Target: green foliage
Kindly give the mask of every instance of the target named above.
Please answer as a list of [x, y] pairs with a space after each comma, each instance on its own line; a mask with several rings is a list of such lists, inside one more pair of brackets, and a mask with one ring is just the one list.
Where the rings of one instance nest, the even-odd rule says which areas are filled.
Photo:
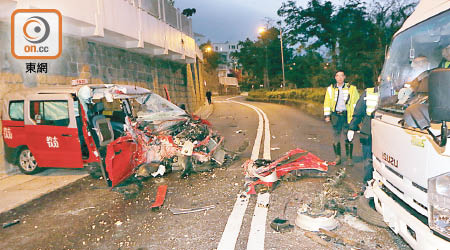
[[[222, 63], [221, 57], [219, 53], [217, 53], [212, 50], [212, 46], [211, 41], [209, 41], [205, 43], [200, 45], [199, 47], [203, 52], [203, 56], [205, 60], [205, 66], [208, 71], [214, 71], [216, 68], [217, 70], [218, 65]], [[209, 50], [206, 49], [209, 48]]]
[[194, 16], [192, 15], [196, 13], [196, 9], [194, 8], [187, 8], [183, 10], [182, 13], [184, 15], [187, 17], [189, 17]]
[[303, 75], [302, 80], [297, 82], [297, 87], [314, 86], [323, 86], [333, 82], [333, 72], [336, 68], [345, 70], [347, 77], [347, 81], [354, 83], [360, 88], [371, 87], [380, 72], [384, 61], [385, 50], [390, 43], [392, 37], [412, 11], [418, 0], [402, 0], [372, 1], [368, 3], [361, 0], [348, 0], [341, 6], [334, 5], [329, 1], [310, 0], [306, 8], [297, 6], [296, 1], [291, 0], [284, 3], [277, 13], [283, 18], [286, 25], [286, 40], [290, 46], [298, 47], [296, 59], [297, 63], [295, 67], [290, 66], [293, 72], [290, 78], [299, 79], [299, 74]]
[[274, 91], [258, 90], [249, 92], [249, 97], [262, 100], [299, 100], [303, 101], [308, 102], [322, 103], [324, 99], [326, 88], [300, 88], [302, 89], [278, 90]]
[[[240, 86], [245, 86], [254, 85], [259, 86], [263, 81], [263, 75], [265, 67], [267, 67], [271, 89], [279, 87], [282, 81], [281, 54], [281, 46], [279, 37], [280, 31], [276, 27], [271, 27], [264, 32], [259, 36], [257, 41], [252, 41], [248, 38], [244, 41], [239, 42], [240, 51], [232, 53], [232, 56], [238, 60], [238, 62], [249, 76], [245, 78], [240, 82]], [[285, 63], [291, 61], [293, 56], [293, 48], [284, 48], [283, 50]]]

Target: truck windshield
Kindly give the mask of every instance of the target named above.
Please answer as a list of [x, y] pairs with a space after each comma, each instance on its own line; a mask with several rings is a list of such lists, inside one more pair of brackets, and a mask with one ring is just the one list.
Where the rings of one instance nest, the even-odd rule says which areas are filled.
[[395, 37], [388, 52], [381, 76], [380, 94], [381, 100], [381, 109], [401, 113], [411, 104], [416, 103], [427, 103], [428, 81], [428, 74], [431, 69], [442, 67], [449, 67], [450, 63], [450, 11], [446, 11], [406, 30]]

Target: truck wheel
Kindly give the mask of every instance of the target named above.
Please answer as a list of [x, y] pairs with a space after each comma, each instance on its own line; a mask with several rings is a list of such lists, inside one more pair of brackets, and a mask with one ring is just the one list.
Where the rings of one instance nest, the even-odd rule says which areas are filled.
[[18, 163], [19, 169], [22, 173], [29, 175], [35, 174], [43, 170], [41, 169], [43, 168], [39, 168], [35, 159], [31, 152], [28, 148], [23, 148], [25, 149], [22, 149], [19, 155], [19, 159]]
[[357, 208], [357, 215], [364, 221], [372, 225], [373, 225], [384, 228], [388, 228], [387, 224], [383, 221], [383, 216], [377, 212], [374, 208], [372, 208], [370, 204], [370, 200], [362, 196], [358, 199]]

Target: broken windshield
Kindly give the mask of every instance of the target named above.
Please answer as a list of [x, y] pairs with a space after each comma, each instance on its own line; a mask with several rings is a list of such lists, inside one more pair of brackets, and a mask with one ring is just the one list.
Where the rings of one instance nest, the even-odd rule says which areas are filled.
[[186, 112], [174, 104], [156, 94], [151, 93], [137, 98], [136, 97], [136, 101], [140, 104], [137, 110], [137, 114], [138, 120], [143, 121], [166, 120], [174, 118], [178, 118], [176, 117], [186, 115]]
[[411, 28], [401, 33], [395, 37], [391, 45], [389, 52], [386, 56], [386, 60], [384, 66], [381, 76], [381, 81], [380, 92], [382, 109], [385, 109], [402, 113], [411, 103], [423, 103], [427, 101], [428, 83], [427, 79], [429, 71], [434, 68], [445, 67], [450, 61], [450, 11], [446, 11]]

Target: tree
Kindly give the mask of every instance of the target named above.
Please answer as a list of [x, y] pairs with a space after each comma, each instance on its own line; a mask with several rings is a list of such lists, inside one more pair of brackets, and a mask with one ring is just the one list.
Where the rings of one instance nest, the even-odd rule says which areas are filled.
[[[315, 51], [326, 59], [321, 62], [317, 61], [314, 70], [309, 67], [308, 72], [303, 72], [307, 79], [314, 81], [307, 75], [319, 69], [325, 68], [321, 63], [330, 63], [326, 68], [339, 68], [345, 71], [349, 80], [363, 88], [371, 86], [379, 73], [384, 60], [384, 53], [386, 46], [390, 43], [391, 37], [413, 10], [416, 2], [409, 0], [398, 1], [394, 0], [389, 0], [383, 3], [376, 1], [368, 4], [360, 0], [349, 0], [342, 6], [335, 6], [329, 1], [310, 0], [306, 8], [298, 6], [293, 0], [283, 3], [278, 13], [284, 20], [285, 26], [286, 40], [290, 46], [301, 46], [304, 53], [297, 56], [300, 61], [307, 57], [311, 58]], [[303, 83], [302, 86], [316, 85], [314, 83]], [[323, 77], [315, 77], [315, 79], [326, 79]], [[330, 83], [322, 83], [326, 85]]]
[[[282, 70], [281, 65], [281, 53], [280, 48], [279, 29], [272, 27], [263, 32], [259, 37], [257, 41], [253, 41], [248, 38], [244, 41], [239, 42], [240, 51], [232, 53], [232, 56], [236, 58], [238, 62], [243, 68], [247, 75], [247, 76], [242, 79], [251, 79], [253, 85], [257, 82], [258, 85], [263, 82], [264, 70], [267, 67], [271, 88], [275, 88], [280, 87]], [[292, 58], [293, 53], [292, 48], [284, 48], [284, 59], [287, 64]], [[267, 56], [267, 66], [266, 63], [266, 54]]]
[[182, 14], [186, 16], [186, 17], [190, 17], [194, 14], [196, 13], [196, 9], [194, 8], [186, 8], [188, 9], [184, 9], [182, 12]]
[[205, 60], [205, 66], [208, 71], [213, 71], [217, 69], [218, 65], [222, 63], [220, 56], [220, 55], [212, 50], [212, 45], [211, 41], [209, 41], [205, 43], [200, 45], [199, 47], [203, 52], [204, 50], [203, 56]]

